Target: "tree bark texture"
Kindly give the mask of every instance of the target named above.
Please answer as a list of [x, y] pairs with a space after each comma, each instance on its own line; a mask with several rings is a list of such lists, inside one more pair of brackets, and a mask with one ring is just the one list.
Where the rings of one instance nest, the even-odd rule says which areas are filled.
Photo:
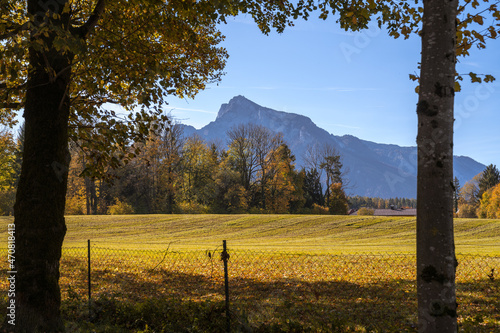
[[457, 309], [455, 289], [455, 278], [456, 262], [454, 245], [453, 218], [453, 118], [455, 69], [455, 53], [457, 1], [439, 0], [425, 0], [422, 33], [422, 50], [419, 98], [417, 106], [418, 122], [418, 134], [417, 138], [418, 154], [417, 217], [417, 278], [419, 325], [419, 332], [437, 332], [441, 333], [457, 331]]
[[[55, 33], [37, 34], [37, 29], [33, 29], [32, 39], [42, 39], [47, 46], [45, 50], [30, 48], [29, 53], [30, 68], [28, 74], [26, 100], [24, 113], [25, 123], [25, 142], [21, 175], [18, 187], [15, 209], [17, 275], [15, 300], [16, 304], [16, 332], [62, 332], [64, 328], [60, 313], [59, 264], [61, 249], [66, 230], [64, 215], [68, 171], [70, 156], [68, 149], [68, 130], [69, 108], [68, 87], [70, 80], [71, 55], [58, 52], [52, 45]], [[48, 10], [61, 14], [66, 1], [50, 1], [29, 0], [28, 5], [28, 12], [35, 16], [35, 25], [49, 19], [44, 15]], [[62, 14], [60, 19], [52, 20], [54, 25], [67, 26], [67, 15]]]

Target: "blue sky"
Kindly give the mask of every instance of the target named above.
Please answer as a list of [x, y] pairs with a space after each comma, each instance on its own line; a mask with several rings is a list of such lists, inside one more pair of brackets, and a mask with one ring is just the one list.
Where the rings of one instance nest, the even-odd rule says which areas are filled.
[[[418, 74], [418, 63], [420, 59], [420, 39], [415, 36], [407, 40], [401, 39], [395, 40], [375, 26], [358, 33], [346, 32], [339, 28], [333, 19], [301, 21], [281, 34], [272, 33], [268, 36], [263, 35], [249, 17], [240, 16], [220, 27], [226, 38], [223, 44], [230, 56], [226, 68], [226, 74], [218, 85], [211, 85], [193, 100], [171, 99], [167, 108], [181, 122], [200, 128], [214, 120], [221, 104], [227, 102], [236, 95], [242, 95], [261, 105], [282, 111], [297, 113], [310, 117], [317, 125], [336, 135], [350, 134], [365, 140], [408, 146], [416, 145], [417, 124], [415, 83], [409, 79], [409, 74]], [[494, 163], [500, 168], [500, 40], [489, 42], [486, 50], [473, 50], [470, 57], [460, 60], [457, 69], [459, 73], [493, 74], [499, 81], [488, 84], [462, 83], [462, 91], [455, 96], [455, 155], [469, 156], [484, 164]]]

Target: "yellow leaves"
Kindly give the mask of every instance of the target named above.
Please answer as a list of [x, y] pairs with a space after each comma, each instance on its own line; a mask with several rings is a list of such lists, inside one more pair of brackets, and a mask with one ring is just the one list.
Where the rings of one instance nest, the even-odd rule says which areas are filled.
[[500, 218], [500, 184], [497, 185], [484, 192], [482, 197], [480, 201], [480, 206], [478, 212], [479, 217], [484, 218], [490, 218], [494, 219], [496, 218]]
[[71, 7], [71, 2], [68, 1], [64, 6], [62, 13], [62, 14], [66, 14], [70, 13]]
[[[325, 255], [290, 253], [281, 253], [274, 251], [232, 251], [230, 247], [231, 259], [229, 263], [231, 307], [237, 317], [244, 315], [245, 325], [262, 328], [264, 322], [277, 328], [281, 320], [294, 322], [312, 332], [327, 332], [340, 331], [340, 326], [331, 327], [332, 323], [337, 324], [349, 323], [351, 330], [347, 327], [341, 331], [383, 331], [396, 332], [413, 330], [410, 325], [417, 322], [416, 314], [415, 255], [359, 254]], [[224, 319], [215, 305], [223, 304], [224, 296], [223, 268], [219, 261], [209, 258], [204, 251], [127, 251], [119, 249], [92, 248], [92, 294], [95, 301], [101, 299], [106, 301], [95, 303], [100, 316], [95, 325], [100, 325], [108, 312], [115, 316], [111, 322], [121, 321], [129, 311], [135, 325], [139, 317], [145, 324], [152, 325], [151, 318], [157, 317], [160, 321], [157, 327], [165, 324], [167, 314], [158, 312], [140, 314], [133, 308], [152, 311], [169, 300], [176, 299], [188, 304], [189, 312], [197, 312], [197, 318], [201, 318], [198, 306], [208, 308], [210, 320]], [[466, 283], [457, 283], [457, 300], [460, 304], [459, 320], [481, 317], [482, 325], [476, 320], [465, 331], [495, 331], [498, 325], [497, 293], [498, 287], [485, 276], [494, 266], [496, 275], [498, 262], [495, 258], [463, 256], [458, 255], [457, 281]], [[63, 248], [61, 267], [61, 288], [64, 310], [70, 315], [80, 316], [78, 321], [87, 318], [87, 274], [86, 248]], [[142, 307], [144, 300], [152, 300], [152, 307]], [[177, 314], [176, 305], [166, 309]], [[212, 325], [205, 331], [216, 331]], [[111, 326], [107, 326], [109, 330], [120, 331]], [[6, 279], [0, 286], [5, 287]], [[70, 311], [80, 311], [75, 315]]]

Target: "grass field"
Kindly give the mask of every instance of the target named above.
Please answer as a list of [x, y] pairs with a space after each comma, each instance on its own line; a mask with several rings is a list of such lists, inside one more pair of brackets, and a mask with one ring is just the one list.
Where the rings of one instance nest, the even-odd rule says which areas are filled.
[[[417, 332], [415, 273], [415, 218], [387, 217], [310, 216], [282, 215], [129, 215], [125, 216], [69, 216], [61, 266], [62, 309], [68, 332], [224, 332], [225, 327], [223, 266], [220, 257], [222, 239], [227, 240], [231, 257], [229, 261], [232, 328], [234, 332]], [[459, 265], [457, 271], [457, 291], [459, 332], [500, 332], [500, 220], [456, 219], [455, 230]], [[87, 238], [92, 242], [92, 301], [90, 318], [87, 294]], [[11, 217], [0, 217], [3, 226], [13, 221]], [[8, 280], [1, 278], [0, 289], [6, 290]], [[0, 236], [6, 245], [7, 236], [3, 227]], [[7, 301], [4, 295], [0, 300], [0, 307], [4, 308]]]
[[[382, 252], [415, 253], [415, 241], [416, 219], [409, 217], [377, 217], [294, 215], [128, 215], [126, 216], [67, 216], [67, 230], [64, 247], [84, 246], [88, 238], [98, 246], [135, 249], [164, 249], [170, 245], [170, 248], [193, 249], [203, 249], [220, 245], [224, 238], [232, 248], [296, 251], [361, 252]], [[457, 253], [500, 254], [500, 220], [474, 219], [455, 219], [455, 238]], [[10, 217], [0, 217], [0, 224], [5, 225], [14, 219]], [[6, 228], [1, 228], [0, 239], [6, 243]]]

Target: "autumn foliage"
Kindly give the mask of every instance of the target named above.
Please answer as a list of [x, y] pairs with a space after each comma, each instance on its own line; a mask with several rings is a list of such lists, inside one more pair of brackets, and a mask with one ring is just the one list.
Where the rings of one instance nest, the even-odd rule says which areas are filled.
[[[272, 132], [264, 127], [251, 124], [237, 126], [229, 130], [227, 146], [213, 142], [206, 142], [196, 135], [185, 137], [179, 124], [168, 124], [165, 131], [155, 133], [146, 143], [133, 143], [129, 149], [139, 151], [137, 156], [115, 169], [108, 169], [106, 178], [113, 182], [107, 182], [87, 175], [84, 171], [92, 167], [93, 161], [88, 159], [83, 150], [75, 146], [69, 174], [66, 214], [104, 214], [118, 211], [116, 204], [131, 206], [126, 211], [140, 213], [306, 213], [324, 213], [347, 214], [347, 198], [342, 185], [340, 157], [331, 151], [327, 158], [335, 162], [323, 162], [323, 167], [296, 170], [295, 157], [281, 135]], [[322, 188], [322, 176], [337, 180], [324, 194]], [[336, 171], [336, 177], [331, 176]]]
[[483, 193], [478, 211], [478, 217], [483, 218], [500, 218], [500, 184], [497, 185]]
[[[231, 327], [236, 331], [271, 332], [334, 332], [397, 331], [414, 332], [416, 323], [415, 258], [413, 254], [362, 253], [340, 254], [238, 250], [229, 248]], [[89, 314], [86, 248], [64, 248], [61, 269], [62, 308], [68, 332], [79, 331], [107, 332], [114, 331], [141, 332], [149, 331], [190, 332], [223, 332], [225, 322], [223, 265], [219, 258], [220, 249], [180, 251], [167, 251], [127, 250], [91, 247], [92, 262], [91, 275], [92, 300]], [[499, 316], [495, 309], [499, 287], [494, 275], [489, 279], [491, 267], [496, 267], [495, 258], [475, 255], [459, 255], [460, 265], [458, 269], [458, 292], [461, 309], [458, 320], [465, 332], [491, 332], [497, 330]], [[7, 280], [3, 278], [0, 288], [8, 288]]]

